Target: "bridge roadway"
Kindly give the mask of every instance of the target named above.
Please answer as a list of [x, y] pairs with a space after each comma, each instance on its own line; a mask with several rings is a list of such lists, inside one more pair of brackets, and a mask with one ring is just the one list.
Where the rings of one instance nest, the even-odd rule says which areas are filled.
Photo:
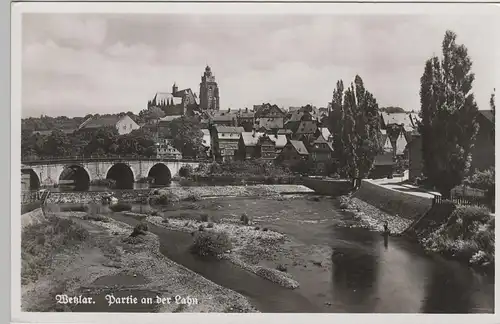
[[205, 160], [199, 160], [181, 159], [183, 160], [170, 159], [135, 157], [128, 157], [113, 156], [109, 157], [70, 157], [43, 159], [22, 159], [22, 169], [26, 172], [30, 173], [32, 186], [49, 186], [58, 185], [60, 180], [74, 180], [82, 184], [87, 183], [87, 185], [96, 180], [111, 179], [123, 183], [132, 183], [146, 177], [150, 177], [155, 179], [156, 183], [168, 182], [172, 177], [177, 175], [182, 166], [190, 166], [195, 169], [201, 163], [209, 161]]

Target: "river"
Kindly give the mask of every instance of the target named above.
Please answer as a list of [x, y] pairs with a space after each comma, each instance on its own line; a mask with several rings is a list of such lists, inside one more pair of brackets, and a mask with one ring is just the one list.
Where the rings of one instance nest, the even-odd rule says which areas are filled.
[[[300, 283], [300, 287], [294, 290], [286, 289], [254, 275], [226, 261], [209, 262], [194, 256], [187, 251], [192, 239], [188, 233], [174, 232], [156, 226], [150, 226], [150, 230], [160, 237], [162, 254], [221, 285], [239, 292], [248, 297], [261, 312], [269, 312], [426, 313], [494, 313], [494, 277], [482, 275], [457, 262], [426, 254], [420, 246], [403, 238], [391, 237], [386, 241], [379, 233], [355, 226], [359, 223], [351, 215], [335, 209], [333, 199], [323, 198], [318, 201], [307, 200], [304, 196], [282, 201], [271, 199], [226, 198], [212, 200], [220, 207], [187, 211], [191, 213], [206, 213], [213, 217], [238, 217], [244, 212], [251, 216], [258, 225], [287, 234], [297, 243], [292, 247], [296, 257], [306, 261], [304, 265], [287, 264], [288, 271]], [[110, 213], [114, 219], [133, 225], [139, 221], [119, 213]], [[311, 250], [328, 251], [323, 260], [318, 260], [318, 254], [312, 254]], [[315, 260], [332, 265], [319, 267], [312, 264]], [[142, 207], [136, 204], [133, 211], [140, 211]], [[172, 216], [180, 211], [166, 212]]]

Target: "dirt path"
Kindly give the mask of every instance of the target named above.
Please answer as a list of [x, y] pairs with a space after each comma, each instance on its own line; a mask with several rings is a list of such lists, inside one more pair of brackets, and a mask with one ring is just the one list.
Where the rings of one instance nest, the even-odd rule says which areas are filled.
[[[163, 256], [159, 251], [159, 241], [156, 235], [148, 233], [135, 242], [123, 242], [133, 230], [129, 225], [109, 219], [109, 222], [98, 222], [81, 219], [87, 213], [69, 212], [56, 213], [58, 217], [70, 218], [81, 225], [90, 232], [90, 239], [80, 246], [57, 254], [47, 275], [32, 283], [22, 287], [22, 311], [117, 311], [190, 312], [256, 312], [245, 297], [228, 289], [221, 287]], [[116, 296], [134, 295], [139, 299], [145, 296], [153, 298], [153, 304], [142, 308], [135, 304], [107, 305], [105, 295], [112, 294]], [[56, 303], [56, 294], [65, 294], [69, 296], [91, 296], [96, 303], [92, 305], [81, 305], [76, 308]], [[162, 300], [156, 304], [157, 296]]]

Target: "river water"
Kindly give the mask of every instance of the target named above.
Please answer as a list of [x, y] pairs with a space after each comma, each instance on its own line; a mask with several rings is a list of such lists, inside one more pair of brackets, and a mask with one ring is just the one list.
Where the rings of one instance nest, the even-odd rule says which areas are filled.
[[[248, 272], [226, 261], [207, 261], [190, 254], [188, 249], [193, 237], [186, 233], [170, 231], [156, 226], [150, 226], [150, 231], [160, 236], [161, 252], [172, 260], [189, 268], [214, 282], [243, 294], [262, 312], [320, 312], [379, 313], [494, 313], [494, 277], [482, 275], [457, 262], [444, 259], [436, 255], [428, 255], [417, 245], [404, 238], [391, 237], [386, 241], [378, 232], [354, 226], [359, 223], [349, 214], [336, 210], [332, 199], [323, 198], [319, 201], [311, 201], [302, 196], [282, 201], [271, 199], [224, 198], [212, 200], [219, 208], [206, 208], [186, 211], [190, 213], [205, 213], [218, 218], [238, 217], [244, 212], [251, 216], [258, 225], [284, 233], [293, 238], [293, 251], [298, 264], [286, 264], [289, 273], [300, 283], [300, 287], [294, 290], [286, 289]], [[108, 215], [131, 225], [138, 223], [134, 218], [118, 213]], [[180, 211], [166, 211], [166, 217], [179, 216]], [[313, 265], [319, 261], [325, 266]], [[136, 212], [143, 207], [134, 206]]]

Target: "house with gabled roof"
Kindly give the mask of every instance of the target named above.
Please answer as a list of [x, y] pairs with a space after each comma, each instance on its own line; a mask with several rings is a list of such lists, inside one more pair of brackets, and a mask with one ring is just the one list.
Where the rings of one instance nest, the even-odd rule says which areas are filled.
[[319, 174], [326, 174], [328, 169], [328, 164], [333, 162], [333, 154], [334, 150], [331, 142], [324, 138], [323, 134], [320, 134], [311, 144], [309, 148], [310, 155], [310, 159], [313, 163], [316, 171]]
[[306, 147], [302, 141], [288, 140], [287, 144], [284, 147], [278, 157], [281, 162], [285, 165], [290, 167], [304, 161], [308, 160], [309, 156], [309, 153]]
[[258, 158], [258, 146], [260, 137], [266, 133], [260, 132], [256, 132], [255, 130], [250, 132], [242, 132], [241, 137], [239, 143], [238, 156], [243, 160], [255, 159]]
[[107, 128], [113, 128], [117, 129], [119, 135], [123, 135], [128, 134], [134, 130], [141, 128], [132, 118], [127, 115], [122, 116], [114, 115], [106, 115], [104, 116], [94, 116], [90, 117], [81, 124], [78, 129], [79, 132], [92, 132], [100, 129]]
[[262, 128], [271, 130], [274, 129], [281, 129], [284, 125], [284, 121], [286, 114], [281, 108], [276, 105], [272, 105], [266, 102], [265, 104], [254, 106], [255, 115], [255, 121], [257, 130]]
[[394, 161], [395, 154], [394, 151], [394, 147], [387, 133], [383, 130], [381, 130], [381, 139], [382, 147], [381, 153], [376, 156], [374, 160], [373, 168], [370, 173], [369, 177], [373, 179], [383, 178], [387, 178], [392, 177], [395, 162]]
[[215, 158], [219, 161], [230, 161], [235, 160], [237, 151], [238, 151], [241, 135], [244, 131], [243, 127], [225, 126], [215, 126], [211, 128], [212, 143], [213, 153], [215, 154]]

